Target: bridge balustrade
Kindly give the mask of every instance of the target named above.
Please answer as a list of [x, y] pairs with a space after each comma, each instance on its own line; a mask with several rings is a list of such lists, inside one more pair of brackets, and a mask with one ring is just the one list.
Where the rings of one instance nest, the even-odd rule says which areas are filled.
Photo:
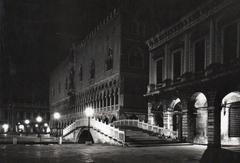
[[172, 130], [157, 126], [153, 125], [143, 122], [139, 121], [140, 120], [125, 119], [123, 120], [119, 120], [112, 123], [112, 125], [117, 127], [124, 126], [135, 127], [145, 130], [161, 135], [168, 137], [170, 137], [176, 139], [178, 134], [178, 132], [176, 131], [172, 131]]
[[[105, 135], [119, 142], [124, 143], [125, 141], [125, 132], [120, 130], [109, 124], [104, 123], [95, 119], [90, 119], [90, 127], [99, 132], [100, 132]], [[76, 129], [82, 127], [87, 127], [88, 125], [88, 120], [87, 118], [84, 118], [77, 120], [65, 128], [63, 130], [63, 137], [67, 135]]]

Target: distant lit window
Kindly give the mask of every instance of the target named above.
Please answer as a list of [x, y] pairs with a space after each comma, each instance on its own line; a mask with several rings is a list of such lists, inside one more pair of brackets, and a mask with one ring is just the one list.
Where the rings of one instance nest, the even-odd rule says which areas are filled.
[[237, 56], [237, 50], [238, 34], [238, 24], [236, 23], [232, 23], [234, 24], [228, 25], [228, 26], [224, 28], [223, 33], [223, 63], [229, 63], [234, 60]]
[[163, 59], [162, 58], [158, 60], [157, 59], [156, 66], [156, 71], [157, 79], [157, 83], [162, 83], [163, 77]]
[[107, 57], [105, 62], [106, 66], [106, 71], [107, 71], [113, 68], [113, 49], [111, 48], [109, 48], [107, 52]]

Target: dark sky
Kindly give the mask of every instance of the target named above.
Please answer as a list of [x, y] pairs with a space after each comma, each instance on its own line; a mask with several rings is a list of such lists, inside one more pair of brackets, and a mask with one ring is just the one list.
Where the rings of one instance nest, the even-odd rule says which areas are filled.
[[141, 19], [151, 22], [151, 31], [157, 31], [170, 24], [186, 13], [188, 11], [193, 9], [205, 0], [134, 0], [5, 0], [5, 14], [4, 18], [5, 28], [4, 32], [5, 44], [5, 48], [4, 52], [12, 66], [9, 66], [16, 71], [16, 72], [11, 79], [15, 86], [18, 93], [25, 92], [26, 96], [36, 96], [36, 98], [48, 98], [48, 76], [53, 67], [61, 61], [69, 53], [68, 49], [72, 42], [80, 41], [105, 17], [115, 8], [124, 7], [126, 11], [130, 11], [134, 8], [142, 12]]

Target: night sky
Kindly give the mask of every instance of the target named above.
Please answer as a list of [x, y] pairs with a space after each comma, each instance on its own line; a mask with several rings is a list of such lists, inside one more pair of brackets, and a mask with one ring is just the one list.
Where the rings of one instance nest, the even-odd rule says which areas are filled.
[[107, 15], [115, 8], [123, 7], [130, 12], [133, 8], [142, 12], [141, 18], [152, 23], [151, 28], [152, 34], [169, 25], [180, 18], [180, 16], [185, 14], [206, 0], [169, 0], [165, 1], [159, 0], [107, 0], [5, 0], [4, 11], [5, 9], [4, 22], [5, 26], [3, 34], [5, 39], [4, 50], [4, 54], [7, 59], [6, 67], [10, 67], [11, 72], [5, 71], [4, 74], [9, 73], [11, 77], [4, 81], [6, 86], [11, 83], [13, 91], [17, 99], [21, 94], [21, 98], [28, 98], [34, 100], [42, 99], [47, 101], [48, 97], [48, 85], [49, 73], [58, 63], [62, 61], [69, 52], [69, 48], [72, 42], [79, 42]]

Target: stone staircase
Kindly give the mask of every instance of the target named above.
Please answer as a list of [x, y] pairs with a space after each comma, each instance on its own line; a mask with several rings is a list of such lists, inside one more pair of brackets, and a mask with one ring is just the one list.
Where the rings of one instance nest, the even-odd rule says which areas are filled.
[[120, 127], [122, 128], [120, 129], [125, 131], [125, 142], [126, 146], [159, 146], [165, 144], [176, 143], [180, 142], [176, 139], [173, 139], [165, 137], [162, 137], [156, 134], [154, 134], [151, 132], [137, 128], [127, 127]]

